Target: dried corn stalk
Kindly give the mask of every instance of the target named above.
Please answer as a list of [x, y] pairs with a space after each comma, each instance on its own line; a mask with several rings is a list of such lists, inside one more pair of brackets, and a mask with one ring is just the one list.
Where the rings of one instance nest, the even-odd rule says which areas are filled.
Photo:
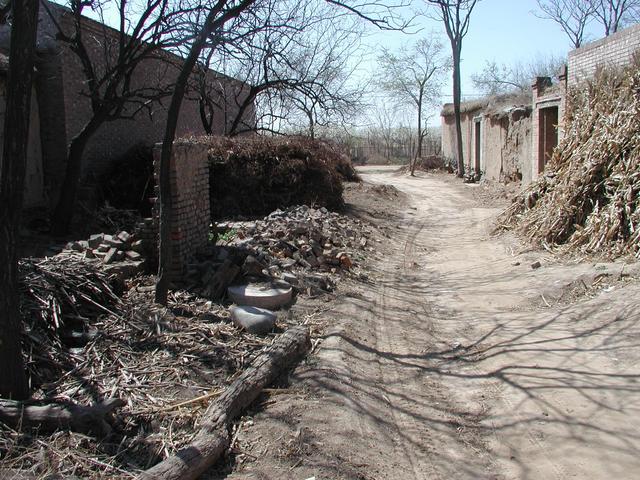
[[633, 65], [622, 71], [603, 70], [592, 80], [568, 92], [565, 134], [541, 178], [528, 187], [501, 216], [498, 223], [502, 229], [514, 229], [536, 244], [613, 258], [630, 253], [640, 257], [640, 209], [638, 195], [640, 186], [640, 62], [636, 60]]

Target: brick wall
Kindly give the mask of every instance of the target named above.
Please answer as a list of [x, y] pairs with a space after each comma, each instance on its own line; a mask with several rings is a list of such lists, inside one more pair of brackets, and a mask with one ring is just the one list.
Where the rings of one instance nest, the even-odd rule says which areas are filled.
[[[163, 101], [154, 103], [149, 111], [145, 110], [138, 114], [133, 120], [123, 119], [104, 123], [91, 139], [86, 149], [83, 161], [83, 179], [94, 177], [105, 172], [112, 160], [124, 154], [132, 147], [140, 143], [152, 145], [162, 140], [170, 98], [166, 97]], [[68, 141], [79, 132], [91, 116], [90, 101], [86, 94], [85, 79], [82, 73], [82, 67], [76, 55], [65, 47], [62, 51], [62, 59], [64, 83], [64, 100], [66, 115], [66, 135]], [[138, 86], [163, 88], [174, 83], [179, 71], [175, 63], [180, 61], [167, 52], [162, 59], [145, 59], [136, 69], [132, 83], [134, 89]], [[111, 63], [111, 59], [105, 57], [105, 41], [116, 42], [118, 32], [90, 19], [83, 19], [84, 37], [96, 65], [100, 69]], [[188, 94], [183, 101], [176, 134], [177, 138], [192, 135], [201, 135], [205, 133], [200, 117], [198, 100]], [[226, 125], [222, 109], [217, 111], [213, 123], [213, 134], [224, 134]], [[73, 32], [73, 17], [65, 11], [60, 11], [60, 24], [65, 31]], [[220, 76], [211, 70], [208, 75], [208, 81], [219, 80]], [[237, 80], [224, 77], [227, 82], [239, 84]], [[232, 110], [235, 105], [226, 107]], [[227, 103], [236, 103], [230, 99]], [[247, 116], [253, 116], [252, 110]]]
[[[169, 277], [174, 278], [179, 278], [183, 275], [187, 263], [193, 258], [194, 254], [208, 242], [210, 220], [209, 187], [209, 167], [207, 149], [205, 145], [178, 141], [174, 143], [170, 165], [170, 179], [172, 195], [171, 235], [172, 245], [172, 260], [169, 270]], [[158, 216], [157, 208], [154, 208], [154, 218], [145, 220], [141, 226], [140, 231], [141, 236], [151, 248], [157, 246]], [[154, 149], [154, 169], [157, 182], [161, 149], [159, 144]]]
[[588, 44], [578, 49], [571, 51], [568, 56], [568, 83], [569, 87], [574, 86], [582, 80], [592, 77], [599, 67], [607, 66], [618, 67], [628, 64], [633, 54], [640, 49], [640, 23], [597, 41]]

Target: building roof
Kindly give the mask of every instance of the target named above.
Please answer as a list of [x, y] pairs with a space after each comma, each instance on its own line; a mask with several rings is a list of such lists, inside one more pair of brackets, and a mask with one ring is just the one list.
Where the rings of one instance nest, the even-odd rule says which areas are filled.
[[[482, 113], [490, 115], [511, 111], [512, 109], [531, 105], [532, 99], [530, 94], [514, 93], [489, 96], [476, 100], [461, 103], [461, 113], [472, 113], [478, 111], [482, 111]], [[446, 103], [441, 112], [441, 116], [454, 116], [454, 108], [453, 103]]]

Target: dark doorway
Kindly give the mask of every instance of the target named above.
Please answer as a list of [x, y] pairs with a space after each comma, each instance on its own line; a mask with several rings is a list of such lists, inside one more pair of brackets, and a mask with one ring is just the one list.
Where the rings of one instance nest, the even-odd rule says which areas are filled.
[[474, 169], [476, 174], [479, 174], [481, 170], [481, 144], [482, 146], [481, 137], [481, 120], [476, 120], [475, 123], [474, 133], [475, 141]]
[[555, 148], [558, 143], [558, 127], [559, 109], [556, 105], [552, 107], [542, 108], [539, 111], [539, 127], [538, 131], [539, 135], [538, 146], [538, 173], [542, 172], [545, 166], [551, 157]]

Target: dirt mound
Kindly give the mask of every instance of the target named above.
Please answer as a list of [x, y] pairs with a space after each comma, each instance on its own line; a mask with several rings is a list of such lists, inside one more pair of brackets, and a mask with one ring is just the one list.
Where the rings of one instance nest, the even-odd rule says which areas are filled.
[[334, 145], [301, 137], [268, 137], [257, 136], [238, 138], [210, 137], [198, 140], [209, 145], [211, 200], [212, 218], [219, 218], [237, 215], [263, 215], [277, 209], [300, 204], [315, 205], [332, 209], [340, 208], [343, 204], [342, 191], [342, 181], [357, 180], [357, 176], [347, 156]]
[[634, 65], [622, 71], [602, 71], [592, 81], [568, 93], [565, 136], [554, 153], [542, 177], [519, 195], [499, 219], [499, 228], [514, 228], [539, 245], [556, 247], [609, 257], [614, 257], [630, 253], [639, 255], [640, 225], [640, 134], [640, 95], [640, 62], [636, 61]]

